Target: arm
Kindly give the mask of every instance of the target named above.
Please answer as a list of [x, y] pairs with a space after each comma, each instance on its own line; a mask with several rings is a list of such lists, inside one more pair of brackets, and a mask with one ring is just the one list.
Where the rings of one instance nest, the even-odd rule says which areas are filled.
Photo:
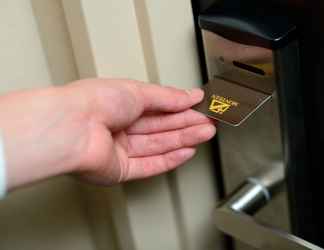
[[7, 188], [11, 190], [26, 184], [54, 176], [70, 173], [74, 173], [84, 179], [96, 184], [109, 185], [120, 182], [152, 176], [171, 170], [189, 160], [194, 154], [196, 145], [210, 139], [215, 133], [215, 127], [208, 118], [190, 109], [191, 106], [201, 101], [204, 93], [200, 90], [185, 91], [127, 80], [92, 79], [79, 81], [62, 87], [54, 87], [30, 91], [16, 92], [0, 97], [0, 131], [4, 144], [4, 149], [6, 162]]

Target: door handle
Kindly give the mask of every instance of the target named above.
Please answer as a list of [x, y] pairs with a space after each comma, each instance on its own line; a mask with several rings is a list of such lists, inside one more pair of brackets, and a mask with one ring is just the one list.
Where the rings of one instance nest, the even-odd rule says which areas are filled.
[[256, 221], [253, 215], [264, 206], [269, 203], [272, 198], [281, 190], [284, 184], [284, 166], [280, 163], [275, 163], [270, 169], [262, 173], [247, 179], [246, 182], [224, 201], [221, 204], [216, 211], [216, 225], [221, 231], [249, 245], [258, 249], [271, 250], [323, 250], [323, 248], [319, 247], [296, 236]]

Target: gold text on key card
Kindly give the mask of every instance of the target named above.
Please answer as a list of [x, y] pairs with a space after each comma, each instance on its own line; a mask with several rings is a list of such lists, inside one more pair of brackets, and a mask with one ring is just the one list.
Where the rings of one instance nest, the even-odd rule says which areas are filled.
[[212, 95], [211, 97], [211, 101], [209, 107], [209, 109], [210, 111], [221, 115], [227, 111], [232, 107], [236, 107], [240, 104], [239, 103], [230, 99], [217, 95]]

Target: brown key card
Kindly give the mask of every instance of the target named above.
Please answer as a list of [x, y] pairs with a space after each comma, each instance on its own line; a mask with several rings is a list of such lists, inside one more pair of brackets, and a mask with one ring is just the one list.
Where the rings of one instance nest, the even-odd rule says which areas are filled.
[[249, 117], [271, 98], [272, 94], [268, 94], [246, 87], [242, 86], [232, 82], [220, 79], [215, 79], [204, 85], [203, 89], [205, 93], [204, 100], [199, 104], [194, 106], [193, 109], [198, 111], [202, 113], [211, 118], [215, 119], [233, 126], [239, 126]]

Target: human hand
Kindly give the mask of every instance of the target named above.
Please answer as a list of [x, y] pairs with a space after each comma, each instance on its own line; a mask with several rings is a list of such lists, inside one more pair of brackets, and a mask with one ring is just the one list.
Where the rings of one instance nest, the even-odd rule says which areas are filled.
[[199, 90], [186, 91], [127, 80], [88, 79], [80, 81], [60, 87], [12, 93], [0, 98], [0, 129], [4, 141], [7, 166], [8, 185], [10, 189], [29, 183], [49, 177], [67, 173], [76, 173], [83, 179], [98, 184], [109, 185], [129, 180], [144, 178], [162, 173], [175, 168], [190, 159], [194, 154], [196, 145], [212, 138], [216, 132], [211, 120], [189, 108], [203, 99], [203, 92]]

